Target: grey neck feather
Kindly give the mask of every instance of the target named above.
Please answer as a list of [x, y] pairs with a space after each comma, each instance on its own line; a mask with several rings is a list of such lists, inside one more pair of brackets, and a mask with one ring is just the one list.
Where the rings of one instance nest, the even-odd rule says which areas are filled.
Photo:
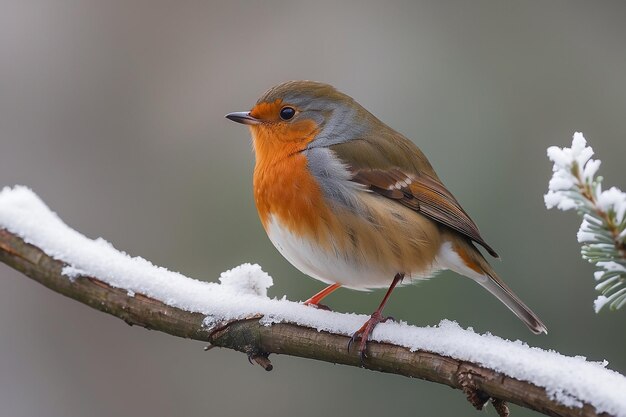
[[336, 104], [332, 107], [331, 114], [324, 118], [325, 120], [320, 122], [321, 130], [313, 141], [308, 144], [307, 149], [322, 147], [327, 147], [363, 137], [363, 136], [370, 128], [369, 122], [368, 118], [361, 114], [363, 109], [353, 106], [342, 105], [338, 106]]
[[305, 150], [304, 153], [307, 159], [309, 171], [316, 179], [321, 188], [324, 195], [329, 203], [342, 206], [352, 211], [361, 212], [363, 208], [357, 197], [357, 191], [365, 191], [365, 188], [360, 184], [351, 181], [352, 176], [345, 165], [337, 158], [332, 150], [324, 146], [319, 146]]

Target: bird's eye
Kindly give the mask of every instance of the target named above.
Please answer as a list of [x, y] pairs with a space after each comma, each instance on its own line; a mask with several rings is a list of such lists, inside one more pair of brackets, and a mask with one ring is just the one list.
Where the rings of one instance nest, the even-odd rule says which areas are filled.
[[287, 107], [283, 107], [280, 111], [280, 118], [283, 120], [289, 120], [294, 117], [294, 116], [296, 112], [294, 108], [293, 107], [285, 106]]

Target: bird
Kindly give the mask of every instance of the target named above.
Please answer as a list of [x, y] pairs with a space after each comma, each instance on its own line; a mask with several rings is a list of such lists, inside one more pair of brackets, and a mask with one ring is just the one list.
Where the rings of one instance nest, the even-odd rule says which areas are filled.
[[351, 97], [326, 83], [305, 80], [284, 82], [267, 90], [249, 111], [228, 113], [226, 119], [249, 126], [255, 155], [253, 182], [254, 201], [263, 227], [274, 246], [292, 265], [305, 274], [328, 285], [303, 303], [313, 307], [326, 308], [320, 301], [341, 287], [357, 290], [388, 289], [379, 306], [349, 340], [348, 346], [359, 340], [358, 353], [363, 361], [366, 356], [367, 342], [377, 324], [388, 319], [381, 314], [395, 286], [429, 278], [443, 270], [451, 270], [476, 282], [500, 300], [535, 334], [547, 333], [546, 326], [501, 279], [477, 247], [481, 247], [495, 259], [499, 256], [482, 237], [477, 226], [439, 178], [426, 156], [413, 142], [381, 121]]

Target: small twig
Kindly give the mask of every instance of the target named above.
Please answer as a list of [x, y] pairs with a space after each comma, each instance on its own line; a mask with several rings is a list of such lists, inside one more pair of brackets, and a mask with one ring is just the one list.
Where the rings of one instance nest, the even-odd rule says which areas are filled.
[[592, 188], [592, 185], [585, 181], [582, 176], [581, 169], [577, 163], [572, 168], [572, 173], [577, 180], [578, 181], [576, 185], [579, 190], [581, 195], [586, 199], [593, 208], [593, 210], [602, 220], [611, 234], [615, 248], [622, 257], [626, 259], [626, 242], [621, 241], [619, 238], [620, 230], [617, 225], [607, 213], [599, 207]]
[[273, 369], [273, 365], [269, 359], [269, 353], [263, 352], [249, 352], [248, 355], [248, 360], [251, 364], [255, 362], [267, 371], [271, 371]]
[[500, 417], [509, 417], [510, 413], [507, 403], [503, 400], [495, 398], [490, 399], [494, 408]]

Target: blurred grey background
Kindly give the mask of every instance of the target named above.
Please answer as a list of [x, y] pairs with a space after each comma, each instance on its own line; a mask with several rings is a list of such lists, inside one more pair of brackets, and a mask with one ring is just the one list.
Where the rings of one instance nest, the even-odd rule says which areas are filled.
[[[276, 2], [13, 0], [0, 2], [0, 185], [24, 184], [32, 188], [71, 226], [91, 237], [102, 236], [120, 249], [196, 278], [215, 281], [221, 272], [244, 262], [257, 262], [275, 278], [271, 295], [302, 301], [323, 286], [292, 268], [271, 245], [258, 220], [250, 189], [254, 160], [247, 130], [223, 118], [226, 113], [249, 109], [264, 90], [287, 79], [310, 79], [328, 82], [349, 94], [389, 125], [410, 137], [424, 150], [444, 181], [476, 221], [487, 240], [503, 256], [495, 268], [549, 326], [549, 336], [534, 336], [494, 298], [468, 280], [447, 272], [433, 280], [395, 292], [386, 313], [418, 325], [432, 325], [445, 318], [508, 338], [521, 338], [532, 345], [610, 362], [610, 368], [626, 373], [626, 311], [594, 313], [593, 267], [581, 260], [575, 236], [580, 221], [574, 214], [546, 210], [542, 200], [552, 170], [544, 151], [550, 145], [570, 145], [573, 131], [583, 131], [601, 161], [605, 184], [625, 189], [626, 123], [626, 3], [619, 1], [587, 2], [425, 1], [417, 2], [303, 1]], [[0, 416], [242, 416], [350, 416], [477, 415], [459, 392], [435, 384], [341, 366], [275, 355], [271, 374], [249, 365], [244, 355], [224, 350], [202, 351], [203, 344], [133, 327], [58, 295], [0, 264]], [[384, 293], [341, 290], [327, 300], [335, 310], [371, 313]], [[515, 406], [514, 417], [535, 414]]]

